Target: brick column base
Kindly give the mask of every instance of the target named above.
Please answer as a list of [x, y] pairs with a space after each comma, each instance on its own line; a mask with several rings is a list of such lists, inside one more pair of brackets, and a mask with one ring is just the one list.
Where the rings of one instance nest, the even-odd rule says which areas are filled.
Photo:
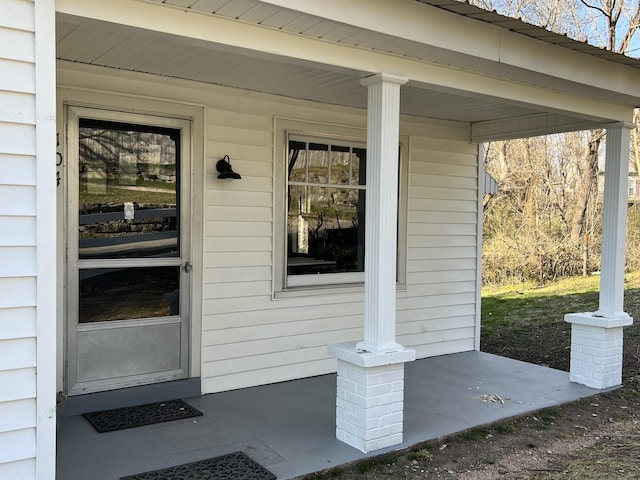
[[415, 360], [415, 351], [403, 349], [395, 352], [376, 354], [356, 350], [354, 344], [329, 345], [329, 353], [338, 357], [336, 415], [336, 437], [345, 443], [365, 453], [402, 443], [403, 437], [404, 367], [404, 362]]
[[623, 327], [632, 324], [633, 320], [631, 317], [621, 318], [608, 318], [595, 316], [590, 312], [575, 314], [566, 314], [564, 320], [572, 324], [570, 365], [570, 381], [582, 384], [592, 388], [603, 389], [622, 385], [622, 379]]

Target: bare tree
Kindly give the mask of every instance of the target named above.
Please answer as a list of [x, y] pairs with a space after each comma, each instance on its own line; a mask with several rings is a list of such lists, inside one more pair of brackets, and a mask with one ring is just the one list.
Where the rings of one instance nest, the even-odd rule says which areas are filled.
[[[561, 274], [573, 274], [582, 269], [582, 241], [588, 236], [595, 240], [591, 245], [596, 245], [600, 227], [598, 178], [601, 165], [601, 153], [606, 137], [603, 129], [587, 132], [576, 132], [539, 139], [528, 139], [497, 142], [487, 147], [486, 169], [498, 180], [503, 194], [495, 199], [485, 213], [489, 224], [498, 220], [498, 228], [488, 228], [485, 254], [494, 256], [490, 263], [498, 264], [496, 255], [511, 259], [503, 270], [511, 275], [542, 280]], [[619, 53], [632, 54], [632, 41], [640, 25], [640, 3], [636, 0], [477, 0], [468, 2], [539, 26]], [[635, 165], [640, 173], [640, 149], [638, 132], [634, 130], [632, 150], [635, 156]], [[506, 235], [520, 236], [519, 246], [511, 245]], [[502, 209], [512, 213], [506, 217], [498, 213]], [[508, 221], [514, 224], [510, 227], [505, 226]], [[516, 273], [516, 268], [522, 268], [520, 274]], [[500, 247], [493, 248], [492, 241]]]

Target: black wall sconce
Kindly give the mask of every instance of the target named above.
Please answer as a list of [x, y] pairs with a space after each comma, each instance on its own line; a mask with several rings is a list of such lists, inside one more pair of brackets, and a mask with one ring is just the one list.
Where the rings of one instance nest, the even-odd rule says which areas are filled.
[[242, 179], [241, 175], [233, 171], [230, 163], [230, 159], [228, 155], [226, 155], [216, 163], [216, 168], [219, 173], [217, 178], [222, 179], [231, 180], [238, 179]]

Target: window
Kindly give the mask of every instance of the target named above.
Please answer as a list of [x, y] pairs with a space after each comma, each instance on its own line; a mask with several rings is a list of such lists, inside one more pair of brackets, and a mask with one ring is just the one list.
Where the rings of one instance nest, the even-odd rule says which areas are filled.
[[[366, 147], [362, 144], [293, 135], [289, 135], [287, 151], [287, 227], [286, 244], [287, 286], [297, 286], [313, 284], [325, 284], [329, 281], [352, 282], [363, 282], [364, 262], [364, 224]], [[338, 278], [317, 274], [342, 274]]]
[[[291, 289], [296, 291], [303, 287], [308, 294], [312, 288], [336, 286], [358, 285], [364, 282], [366, 172], [366, 130], [276, 119], [277, 142], [276, 192], [276, 221], [274, 263], [274, 284], [276, 293]], [[398, 283], [403, 284], [405, 280], [406, 244], [406, 161], [402, 153], [408, 149], [408, 137], [402, 138], [400, 152], [398, 234]]]

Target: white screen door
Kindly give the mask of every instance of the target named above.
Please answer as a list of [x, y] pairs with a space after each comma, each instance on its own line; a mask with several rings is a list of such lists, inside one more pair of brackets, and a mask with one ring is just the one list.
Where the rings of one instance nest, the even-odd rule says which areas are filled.
[[68, 107], [67, 112], [68, 121], [67, 262], [67, 382], [69, 395], [94, 392], [188, 377], [190, 292], [189, 235], [190, 121], [77, 107]]

